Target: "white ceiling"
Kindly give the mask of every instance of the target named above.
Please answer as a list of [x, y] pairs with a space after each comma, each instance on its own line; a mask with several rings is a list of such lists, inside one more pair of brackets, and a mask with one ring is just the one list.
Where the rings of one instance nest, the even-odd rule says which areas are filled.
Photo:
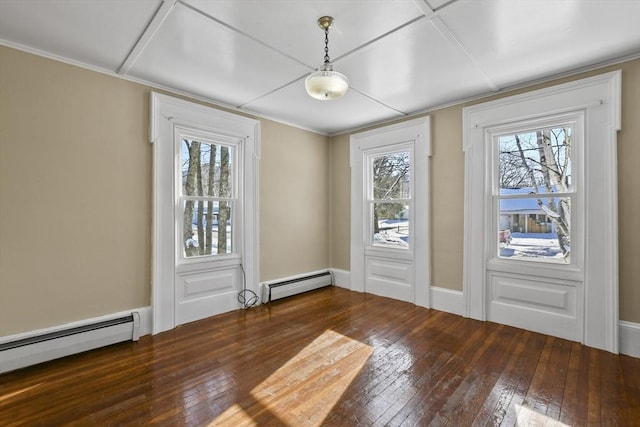
[[[329, 135], [408, 115], [437, 106], [587, 67], [640, 54], [640, 0], [214, 0], [0, 0], [0, 43], [187, 94], [219, 104]], [[329, 35], [329, 53], [336, 69], [350, 77], [350, 90], [343, 98], [324, 102], [309, 97], [304, 90], [304, 78], [324, 61], [324, 34], [315, 22], [322, 15], [332, 15], [336, 21]]]

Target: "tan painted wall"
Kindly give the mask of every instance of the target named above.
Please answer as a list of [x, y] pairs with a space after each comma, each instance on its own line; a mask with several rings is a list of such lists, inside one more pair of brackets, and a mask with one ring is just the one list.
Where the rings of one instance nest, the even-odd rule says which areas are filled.
[[329, 143], [327, 137], [304, 131], [270, 121], [262, 120], [262, 156], [260, 164], [260, 229], [261, 277], [264, 281], [317, 270], [329, 267], [329, 188], [327, 176], [329, 165]]
[[[148, 141], [148, 97], [151, 88], [0, 46], [0, 336], [48, 327], [119, 311], [150, 305], [152, 189], [152, 147]], [[262, 158], [260, 166], [261, 281], [329, 267], [329, 194], [327, 174], [329, 166], [329, 138], [262, 119]]]
[[348, 134], [331, 138], [330, 153], [331, 151], [330, 168], [331, 208], [331, 267], [346, 270], [350, 270], [350, 187], [351, 177], [350, 166], [349, 139]]
[[0, 46], [0, 335], [32, 330], [150, 304], [151, 210], [151, 147], [147, 140], [148, 107], [147, 90], [141, 86], [6, 48]]
[[[464, 154], [462, 150], [462, 107], [467, 106], [506, 96], [529, 91], [618, 69], [622, 69], [622, 131], [618, 134], [619, 210], [619, 233], [620, 319], [640, 323], [640, 230], [640, 121], [640, 59], [618, 65], [530, 87], [431, 112], [432, 138], [431, 184], [432, 204], [432, 285], [455, 290], [462, 290], [463, 247], [463, 188]], [[350, 232], [349, 220], [333, 218], [345, 214], [338, 206], [332, 206], [332, 226], [331, 263], [333, 267], [349, 270], [349, 252], [341, 248]], [[332, 137], [331, 155], [332, 175], [343, 177], [350, 173], [348, 162], [343, 157], [348, 156], [349, 134]], [[349, 199], [350, 187], [335, 179], [331, 184], [332, 200], [335, 205]]]
[[618, 135], [618, 177], [619, 241], [620, 319], [640, 323], [640, 146], [640, 59], [622, 65], [622, 86], [623, 90], [622, 101], [622, 129]]

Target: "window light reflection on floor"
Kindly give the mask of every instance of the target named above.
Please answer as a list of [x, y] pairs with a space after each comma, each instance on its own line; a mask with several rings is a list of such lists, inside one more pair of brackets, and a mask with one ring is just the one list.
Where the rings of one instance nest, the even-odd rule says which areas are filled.
[[327, 416], [362, 368], [373, 351], [372, 347], [330, 330], [327, 330], [251, 391], [251, 396], [255, 399], [255, 403], [243, 408], [236, 404], [229, 408], [209, 424], [209, 426], [257, 426], [256, 418], [266, 416], [278, 419], [283, 425], [294, 426], [319, 426]]
[[520, 427], [529, 426], [561, 427], [569, 427], [568, 425], [561, 422], [553, 419], [543, 414], [540, 414], [534, 410], [525, 406], [520, 405], [516, 404], [517, 417], [516, 426]]

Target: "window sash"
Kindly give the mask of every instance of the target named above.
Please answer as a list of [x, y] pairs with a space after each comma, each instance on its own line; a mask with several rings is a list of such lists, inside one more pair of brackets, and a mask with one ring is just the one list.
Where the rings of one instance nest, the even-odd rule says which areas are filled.
[[[500, 129], [495, 129], [489, 135], [492, 142], [492, 195], [491, 193], [493, 222], [495, 229], [492, 246], [494, 247], [493, 257], [507, 263], [519, 262], [554, 264], [562, 264], [568, 266], [576, 265], [576, 258], [570, 249], [566, 257], [560, 259], [545, 255], [524, 256], [505, 256], [506, 252], [505, 248], [516, 248], [504, 240], [512, 241], [510, 237], [505, 237], [502, 225], [502, 216], [524, 215], [529, 226], [529, 213], [513, 211], [504, 214], [501, 210], [501, 201], [512, 200], [529, 200], [541, 199], [546, 203], [547, 198], [557, 200], [568, 199], [570, 206], [567, 224], [569, 242], [576, 244], [575, 238], [576, 202], [579, 196], [579, 190], [581, 185], [579, 172], [580, 164], [576, 156], [581, 147], [580, 139], [582, 134], [581, 124], [579, 120], [573, 117], [569, 120], [564, 117], [557, 117], [527, 125], [526, 123], [512, 124]], [[499, 194], [503, 189], [500, 184], [501, 172], [501, 138], [506, 136], [531, 134], [537, 132], [557, 128], [570, 128], [571, 142], [571, 152], [566, 154], [571, 170], [571, 180], [568, 190], [555, 192], [546, 191], [546, 187], [537, 185], [538, 192], [507, 194]], [[542, 244], [543, 240], [539, 241], [541, 253], [549, 254], [553, 251], [548, 247]], [[515, 242], [523, 244], [517, 249], [526, 251], [528, 237]], [[536, 217], [543, 216], [553, 222], [544, 212], [540, 212]], [[561, 246], [560, 237], [556, 234], [557, 243]], [[531, 230], [529, 234], [537, 234]], [[533, 243], [535, 238], [531, 237]]]
[[[409, 250], [412, 246], [412, 240], [411, 236], [412, 228], [412, 213], [413, 209], [410, 199], [402, 199], [401, 201], [397, 199], [387, 199], [379, 200], [369, 200], [369, 220], [370, 224], [369, 241], [369, 246], [372, 247], [396, 250]], [[406, 210], [408, 211], [407, 222], [406, 227], [401, 227], [406, 229], [406, 235], [407, 237], [406, 246], [395, 244], [384, 244], [379, 241], [376, 242], [376, 236], [374, 224], [375, 217], [374, 215], [374, 211], [376, 204], [394, 204], [406, 206]], [[398, 229], [398, 236], [402, 235]], [[390, 230], [397, 227], [389, 227]], [[395, 237], [399, 238], [401, 237], [395, 236]]]
[[[242, 155], [239, 144], [232, 141], [225, 141], [192, 131], [183, 129], [178, 132], [175, 142], [177, 153], [176, 159], [177, 163], [175, 180], [177, 193], [176, 202], [176, 231], [179, 244], [177, 245], [178, 253], [178, 260], [180, 264], [207, 262], [213, 259], [238, 253], [239, 248], [237, 239], [241, 231], [237, 229], [240, 204], [238, 188], [242, 164], [238, 160], [238, 156]], [[228, 148], [230, 152], [229, 165], [229, 178], [230, 184], [227, 190], [228, 196], [224, 197], [209, 195], [184, 195], [184, 178], [182, 165], [190, 159], [184, 159], [182, 145], [185, 140], [196, 141], [205, 144]], [[227, 220], [227, 225], [230, 229], [226, 239], [230, 246], [226, 252], [218, 253], [190, 255], [186, 254], [183, 238], [185, 234], [184, 213], [186, 201], [203, 204], [208, 203], [227, 203], [230, 210], [230, 216]], [[213, 236], [205, 236], [206, 240]]]

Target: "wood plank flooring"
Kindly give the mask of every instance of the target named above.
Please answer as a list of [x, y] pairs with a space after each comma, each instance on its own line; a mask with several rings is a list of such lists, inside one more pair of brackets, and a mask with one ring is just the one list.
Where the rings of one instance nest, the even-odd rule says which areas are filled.
[[127, 425], [202, 426], [490, 426], [640, 426], [640, 359], [610, 354], [567, 341], [493, 323], [476, 321], [434, 310], [428, 310], [395, 300], [329, 287], [244, 311], [233, 312], [183, 326], [156, 336], [145, 336], [136, 343], [123, 343], [31, 367], [0, 376], [0, 426], [36, 425], [121, 426]]

